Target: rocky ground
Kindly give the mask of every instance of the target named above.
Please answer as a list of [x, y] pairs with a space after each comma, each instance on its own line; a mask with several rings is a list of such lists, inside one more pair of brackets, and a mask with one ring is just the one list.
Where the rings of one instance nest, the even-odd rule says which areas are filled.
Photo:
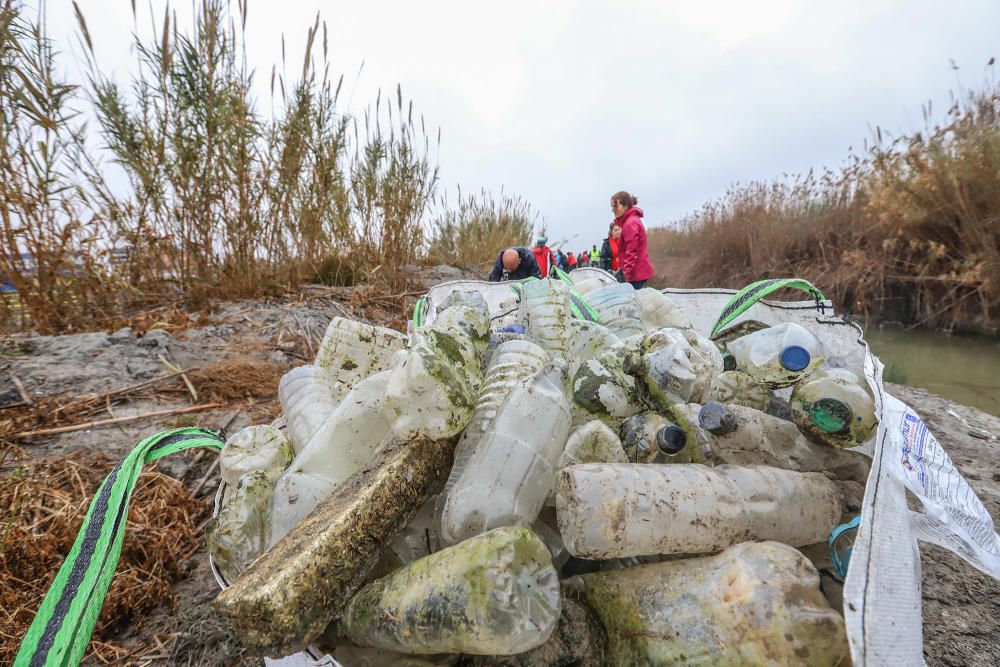
[[[331, 317], [342, 315], [403, 327], [415, 296], [426, 286], [465, 275], [455, 269], [440, 267], [412, 272], [419, 277], [401, 294], [377, 294], [362, 288], [304, 288], [300, 293], [276, 302], [238, 302], [222, 304], [214, 313], [196, 316], [186, 327], [55, 336], [16, 336], [0, 358], [0, 406], [27, 398], [43, 405], [64, 404], [81, 395], [108, 396], [107, 406], [89, 407], [85, 421], [135, 417], [153, 411], [216, 404], [220, 406], [190, 413], [141, 418], [49, 436], [8, 439], [4, 469], [17, 465], [17, 457], [35, 459], [58, 456], [78, 451], [102, 452], [117, 460], [142, 438], [163, 428], [192, 424], [232, 430], [271, 419], [279, 410], [276, 400], [277, 377], [292, 367], [309, 361]], [[939, 547], [923, 545], [924, 649], [930, 665], [1000, 665], [1000, 584]], [[203, 547], [185, 565], [185, 576], [173, 586], [174, 606], [133, 621], [117, 640], [133, 651], [124, 661], [139, 664], [230, 664], [242, 660], [242, 649], [208, 607], [217, 591]], [[995, 518], [1000, 518], [1000, 472], [997, 453], [1000, 419], [913, 388], [888, 384], [889, 391], [919, 411]], [[190, 450], [159, 462], [158, 470], [183, 481], [192, 492], [209, 504], [219, 481], [214, 457]], [[168, 374], [182, 368], [191, 386], [178, 377], [115, 396], [113, 391]], [[35, 430], [51, 425], [43, 423], [7, 425], [7, 437], [17, 428]], [[995, 435], [992, 440], [970, 436], [970, 425]], [[57, 425], [80, 423], [67, 415]], [[5, 416], [16, 410], [0, 410], [0, 430]]]

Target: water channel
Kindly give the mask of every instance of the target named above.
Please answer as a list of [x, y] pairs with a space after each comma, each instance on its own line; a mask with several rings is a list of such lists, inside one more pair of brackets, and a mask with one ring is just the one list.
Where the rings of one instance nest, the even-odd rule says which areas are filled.
[[865, 338], [874, 352], [886, 366], [884, 377], [886, 381], [920, 387], [953, 401], [974, 407], [1000, 417], [1000, 338], [995, 338], [949, 335], [942, 333], [870, 326], [865, 328]]

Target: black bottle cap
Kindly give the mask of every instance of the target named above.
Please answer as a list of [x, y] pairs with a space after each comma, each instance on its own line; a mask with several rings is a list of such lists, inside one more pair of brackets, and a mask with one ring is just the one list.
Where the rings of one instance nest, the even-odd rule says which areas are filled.
[[660, 451], [668, 455], [675, 455], [685, 448], [686, 442], [686, 434], [681, 428], [672, 424], [661, 428], [657, 433], [656, 440]]
[[736, 421], [733, 415], [725, 405], [717, 402], [711, 402], [706, 404], [700, 409], [698, 419], [701, 427], [714, 435], [724, 435], [736, 429]]

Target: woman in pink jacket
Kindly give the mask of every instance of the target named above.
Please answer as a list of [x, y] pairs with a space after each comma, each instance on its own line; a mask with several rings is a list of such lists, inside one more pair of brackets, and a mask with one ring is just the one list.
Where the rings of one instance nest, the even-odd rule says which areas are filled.
[[641, 289], [654, 274], [648, 254], [647, 234], [642, 222], [643, 212], [637, 205], [637, 198], [626, 192], [622, 191], [612, 195], [611, 204], [615, 217], [614, 224], [621, 227], [621, 236], [619, 240], [619, 254], [621, 269], [626, 280], [636, 289]]

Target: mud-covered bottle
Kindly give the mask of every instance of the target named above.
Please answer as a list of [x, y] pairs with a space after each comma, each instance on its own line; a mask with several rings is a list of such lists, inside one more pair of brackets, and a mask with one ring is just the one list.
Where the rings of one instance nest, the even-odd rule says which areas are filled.
[[708, 393], [713, 378], [722, 371], [722, 356], [712, 342], [686, 330], [665, 328], [648, 332], [642, 337], [639, 355], [634, 369], [628, 369], [642, 381], [651, 400], [659, 407], [665, 407], [675, 403], [698, 402]]
[[556, 466], [568, 438], [570, 425], [570, 407], [564, 389], [566, 363], [557, 359], [548, 364], [536, 377], [515, 390], [502, 405], [472, 454], [460, 477], [450, 491], [442, 510], [442, 538], [447, 545], [501, 526], [527, 526], [534, 522], [555, 480]]
[[820, 591], [818, 573], [806, 557], [793, 548], [774, 542], [744, 542], [713, 556], [649, 564], [616, 571], [585, 574], [566, 583], [569, 589], [583, 588], [586, 601], [596, 612], [607, 633], [608, 643], [605, 665], [804, 665], [822, 667], [843, 664], [850, 654], [843, 620]]
[[636, 378], [625, 370], [626, 360], [630, 356], [629, 345], [638, 341], [631, 338], [617, 346], [605, 349], [596, 356], [581, 363], [572, 381], [573, 402], [585, 411], [589, 418], [625, 418], [644, 409], [643, 394]]
[[239, 478], [248, 473], [262, 471], [273, 482], [291, 462], [294, 455], [294, 450], [282, 431], [273, 425], [254, 425], [240, 430], [228, 438], [219, 456], [220, 474], [227, 484], [235, 484]]
[[793, 388], [790, 405], [793, 420], [800, 430], [812, 440], [837, 447], [854, 447], [862, 444], [872, 436], [877, 426], [874, 399], [867, 381], [861, 376], [848, 369], [821, 368], [810, 374]]
[[622, 423], [619, 430], [624, 453], [628, 461], [634, 463], [687, 463], [691, 461], [690, 451], [685, 451], [688, 443], [687, 435], [683, 429], [665, 417], [655, 412], [644, 412], [625, 419]]
[[571, 318], [571, 304], [568, 286], [559, 279], [546, 279], [523, 282], [521, 287], [520, 312], [521, 322], [526, 328], [532, 340], [548, 353], [553, 358], [567, 358], [568, 324]]
[[741, 371], [729, 370], [717, 375], [713, 380], [706, 399], [711, 402], [740, 405], [763, 411], [768, 411], [771, 400], [770, 391], [751, 376]]
[[296, 452], [301, 451], [320, 425], [337, 407], [349, 388], [344, 384], [336, 381], [328, 371], [320, 366], [304, 365], [293, 369], [280, 378], [278, 389], [278, 395], [286, 422], [286, 435]]
[[591, 307], [599, 314], [599, 322], [617, 336], [622, 339], [642, 333], [643, 328], [641, 307], [634, 288], [626, 283], [618, 283], [594, 290], [587, 294], [586, 298]]
[[697, 464], [582, 464], [562, 469], [557, 490], [557, 509], [560, 532], [568, 551], [579, 558], [602, 559], [663, 554], [711, 553], [745, 540], [776, 540], [796, 547], [825, 540], [843, 512], [838, 486], [821, 473], [803, 473], [764, 466], [708, 466]]
[[505, 527], [490, 531], [416, 561], [362, 588], [348, 603], [337, 625], [337, 632], [353, 644], [415, 654], [460, 653], [479, 655], [511, 655], [532, 649], [544, 643], [554, 631], [560, 614], [561, 602], [558, 574], [552, 564], [548, 549], [539, 537], [527, 528]]
[[334, 317], [328, 326], [317, 352], [315, 364], [327, 370], [333, 379], [345, 385], [345, 392], [362, 379], [389, 368], [392, 355], [396, 352], [405, 348], [407, 340], [406, 336], [398, 331], [342, 317]]
[[773, 389], [790, 386], [824, 362], [825, 356], [823, 345], [808, 329], [794, 322], [787, 322], [783, 324], [759, 330], [728, 342], [727, 349], [734, 355], [739, 369], [749, 374], [766, 387]]

